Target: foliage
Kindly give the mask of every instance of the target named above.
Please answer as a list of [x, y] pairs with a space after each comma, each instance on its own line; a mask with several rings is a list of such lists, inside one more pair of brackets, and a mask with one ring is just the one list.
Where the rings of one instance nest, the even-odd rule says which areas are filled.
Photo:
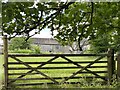
[[115, 51], [116, 52], [120, 50], [120, 47], [118, 45], [120, 44], [119, 39], [117, 40], [113, 40], [115, 41], [110, 40], [111, 38], [106, 35], [104, 35], [100, 37], [95, 38], [97, 39], [91, 40], [90, 51], [94, 53], [104, 53], [108, 51], [108, 48], [113, 48]]
[[60, 30], [58, 30], [59, 33], [55, 36], [58, 40], [58, 41], [64, 45], [69, 45], [67, 44], [72, 45], [73, 43], [73, 42], [77, 41], [79, 44], [80, 46], [80, 41], [84, 38], [88, 38], [86, 37], [90, 34], [86, 34], [85, 36], [85, 32], [87, 32], [87, 29], [84, 28], [90, 28], [90, 26], [92, 23], [92, 16], [93, 12], [92, 7], [93, 9], [93, 4], [89, 3], [81, 3], [83, 4], [77, 3], [75, 3], [69, 7], [66, 11], [62, 13], [61, 25]]
[[107, 49], [111, 47], [109, 43], [111, 43], [108, 41], [110, 41], [107, 36], [103, 35], [103, 36], [97, 38], [91, 41], [91, 43], [90, 50], [95, 53], [104, 53], [108, 51], [109, 50]]
[[9, 53], [16, 53], [29, 54], [40, 54], [41, 52], [39, 46], [35, 46], [35, 47], [30, 48], [32, 49], [23, 49], [13, 50], [9, 50]]
[[[93, 40], [103, 35], [107, 36], [111, 38], [109, 42], [111, 42], [111, 46], [116, 47], [120, 44], [119, 43], [118, 39], [120, 38], [120, 18], [120, 11], [119, 13], [120, 2], [108, 2], [104, 3], [100, 2], [80, 2], [82, 3], [76, 2], [59, 2], [61, 3], [53, 2], [44, 2], [40, 3], [28, 2], [8, 2], [2, 4], [3, 8], [2, 13], [3, 24], [2, 22], [3, 27], [3, 31], [9, 35], [9, 38], [15, 37], [17, 35], [26, 35], [27, 39], [34, 35], [38, 33], [45, 28], [50, 28], [52, 33], [59, 42], [63, 45], [72, 45], [76, 40], [78, 43], [80, 51], [81, 49], [80, 42], [83, 38], [87, 38], [89, 40]], [[56, 35], [54, 35], [53, 31], [57, 31], [59, 33]], [[32, 35], [30, 35], [31, 30], [36, 32]]]
[[40, 46], [34, 45], [32, 45], [31, 50], [36, 54], [40, 54], [41, 52]]
[[25, 49], [30, 49], [31, 48], [30, 43], [31, 45], [31, 40], [25, 41], [25, 37], [17, 37], [13, 39], [10, 41], [9, 49], [12, 50]]
[[35, 45], [30, 48], [32, 49], [23, 49], [13, 50], [9, 50], [9, 53], [16, 53], [29, 54], [40, 54], [41, 52], [40, 47]]
[[[37, 30], [36, 30], [35, 34], [39, 32], [43, 29], [50, 26], [52, 22], [50, 21], [57, 17], [58, 16], [61, 10], [65, 9], [70, 4], [71, 4], [71, 2], [65, 3], [46, 2], [40, 3], [36, 3], [36, 7], [34, 2], [6, 2], [8, 3], [3, 3], [2, 5], [3, 9], [2, 11], [3, 27], [3, 31], [10, 35], [11, 38], [14, 32], [14, 36], [13, 37], [17, 35], [19, 35], [26, 34], [29, 38], [30, 36], [29, 32], [30, 33], [32, 30], [39, 29]], [[10, 12], [12, 13], [9, 13]]]
[[95, 15], [93, 19], [93, 23], [94, 21], [93, 26], [94, 24], [93, 29], [93, 36], [95, 36], [91, 39], [92, 45], [92, 49], [93, 47], [96, 53], [96, 51], [99, 52], [103, 52], [107, 51], [108, 48], [113, 48], [117, 51], [120, 50], [120, 46], [119, 48], [120, 43], [119, 40], [120, 36], [119, 33], [120, 35], [119, 28], [120, 30], [119, 23], [119, 19], [120, 21], [119, 16], [120, 12], [117, 11], [119, 11], [119, 7], [120, 3], [112, 3], [109, 2], [105, 3], [95, 4]]

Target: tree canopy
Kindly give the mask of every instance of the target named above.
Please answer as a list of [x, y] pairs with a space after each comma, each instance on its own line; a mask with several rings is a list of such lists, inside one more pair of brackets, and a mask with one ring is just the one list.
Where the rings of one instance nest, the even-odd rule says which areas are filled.
[[[76, 41], [78, 42], [79, 48], [81, 51], [81, 46], [80, 41], [84, 39], [85, 38], [89, 40], [93, 40], [97, 38], [102, 36], [106, 36], [109, 40], [110, 47], [116, 47], [119, 45], [120, 31], [120, 7], [120, 2], [105, 2], [107, 3], [99, 2], [44, 2], [40, 3], [34, 2], [8, 2], [6, 3], [2, 3], [2, 19], [3, 33], [7, 33], [8, 34], [10, 39], [18, 35], [26, 35], [27, 39], [28, 39], [35, 34], [40, 33], [40, 31], [45, 29], [46, 27], [51, 29], [51, 33], [58, 41], [64, 45], [71, 45]], [[30, 35], [30, 32], [34, 30], [36, 32], [32, 35]], [[54, 31], [58, 31], [58, 34], [54, 36]]]

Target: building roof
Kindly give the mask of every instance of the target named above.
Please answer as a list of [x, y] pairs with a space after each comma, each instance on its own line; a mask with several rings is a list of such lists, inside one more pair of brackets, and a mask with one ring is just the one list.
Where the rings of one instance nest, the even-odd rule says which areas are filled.
[[59, 44], [55, 39], [51, 38], [31, 38], [33, 42], [33, 43], [43, 45], [59, 45]]

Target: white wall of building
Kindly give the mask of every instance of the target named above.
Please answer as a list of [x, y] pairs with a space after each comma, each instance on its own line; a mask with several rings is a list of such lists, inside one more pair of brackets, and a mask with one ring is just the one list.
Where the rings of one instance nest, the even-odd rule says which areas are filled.
[[2, 53], [3, 43], [2, 36], [0, 36], [0, 53]]

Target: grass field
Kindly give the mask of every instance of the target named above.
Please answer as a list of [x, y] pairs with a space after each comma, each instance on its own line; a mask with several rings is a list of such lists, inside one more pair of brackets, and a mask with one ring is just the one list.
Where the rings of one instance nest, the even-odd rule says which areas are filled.
[[[59, 67], [76, 67], [76, 65], [72, 64], [47, 64], [42, 68], [49, 67], [55, 67], [56, 69], [37, 69], [41, 72], [51, 77], [59, 77], [63, 78], [55, 80], [59, 82], [65, 79], [62, 77], [69, 77], [73, 73], [79, 70], [79, 68], [69, 69], [57, 69], [58, 66]], [[45, 83], [49, 83], [47, 82], [51, 83], [53, 81], [49, 80], [39, 80], [39, 79], [37, 80], [33, 78], [44, 78], [44, 76], [37, 74], [32, 75], [30, 74], [23, 77], [24, 80], [18, 80], [14, 83], [12, 84], [16, 84], [33, 83], [44, 83], [43, 85], [33, 86], [32, 87], [28, 86], [30, 88], [51, 88], [55, 87], [56, 89], [56, 86], [50, 85], [50, 86]], [[79, 79], [78, 78], [76, 79], [71, 79], [66, 82], [80, 82], [87, 86], [89, 84], [85, 81], [91, 81], [92, 84], [93, 82], [95, 86], [100, 85], [97, 87], [101, 87], [101, 85], [95, 82], [102, 79], [100, 79], [92, 78], [87, 80], [85, 77], [88, 76], [93, 76], [94, 78], [94, 75], [93, 75], [89, 73], [90, 74], [79, 74], [75, 76], [78, 77], [76, 76], [80, 77], [79, 76], [84, 77]], [[11, 69], [20, 68], [23, 70], [17, 70], [19, 69], [14, 70], [9, 70], [8, 74], [19, 73], [17, 74], [25, 73], [31, 70], [26, 68], [28, 67], [24, 66], [26, 65], [18, 64], [13, 64], [9, 65], [9, 67]], [[42, 58], [38, 57], [23, 57], [19, 58], [19, 59], [25, 62], [45, 62], [52, 58], [53, 57], [40, 57]], [[67, 57], [70, 59], [77, 62], [80, 61], [93, 61], [98, 57]], [[70, 87], [68, 88], [77, 87], [81, 87], [80, 84], [72, 85], [68, 84], [70, 85], [63, 84], [61, 85], [57, 85], [58, 89], [60, 87], [65, 88]], [[105, 71], [108, 69], [106, 68], [89, 68], [89, 70], [96, 71]], [[92, 66], [107, 66], [107, 63], [95, 63], [97, 64], [93, 64]], [[67, 62], [67, 61], [61, 58], [57, 58], [59, 59], [56, 59], [52, 62]], [[2, 77], [3, 73], [2, 62], [3, 64], [2, 57], [0, 57], [1, 63], [0, 63], [1, 65], [1, 69], [0, 67], [1, 74], [2, 72], [1, 77]], [[18, 77], [19, 76], [21, 75], [11, 75], [10, 74], [9, 79], [14, 79]], [[39, 66], [39, 64], [29, 64], [30, 66], [35, 67]], [[9, 62], [18, 62], [14, 60], [15, 59], [9, 58]], [[99, 75], [103, 76], [105, 76], [108, 74], [103, 73]], [[79, 65], [85, 66], [89, 64], [89, 63], [85, 64], [81, 64]], [[104, 61], [107, 59], [105, 58], [104, 58], [99, 61]], [[32, 73], [36, 73], [34, 70]], [[35, 80], [30, 80], [31, 78]], [[2, 78], [1, 79], [0, 81], [2, 81]]]

